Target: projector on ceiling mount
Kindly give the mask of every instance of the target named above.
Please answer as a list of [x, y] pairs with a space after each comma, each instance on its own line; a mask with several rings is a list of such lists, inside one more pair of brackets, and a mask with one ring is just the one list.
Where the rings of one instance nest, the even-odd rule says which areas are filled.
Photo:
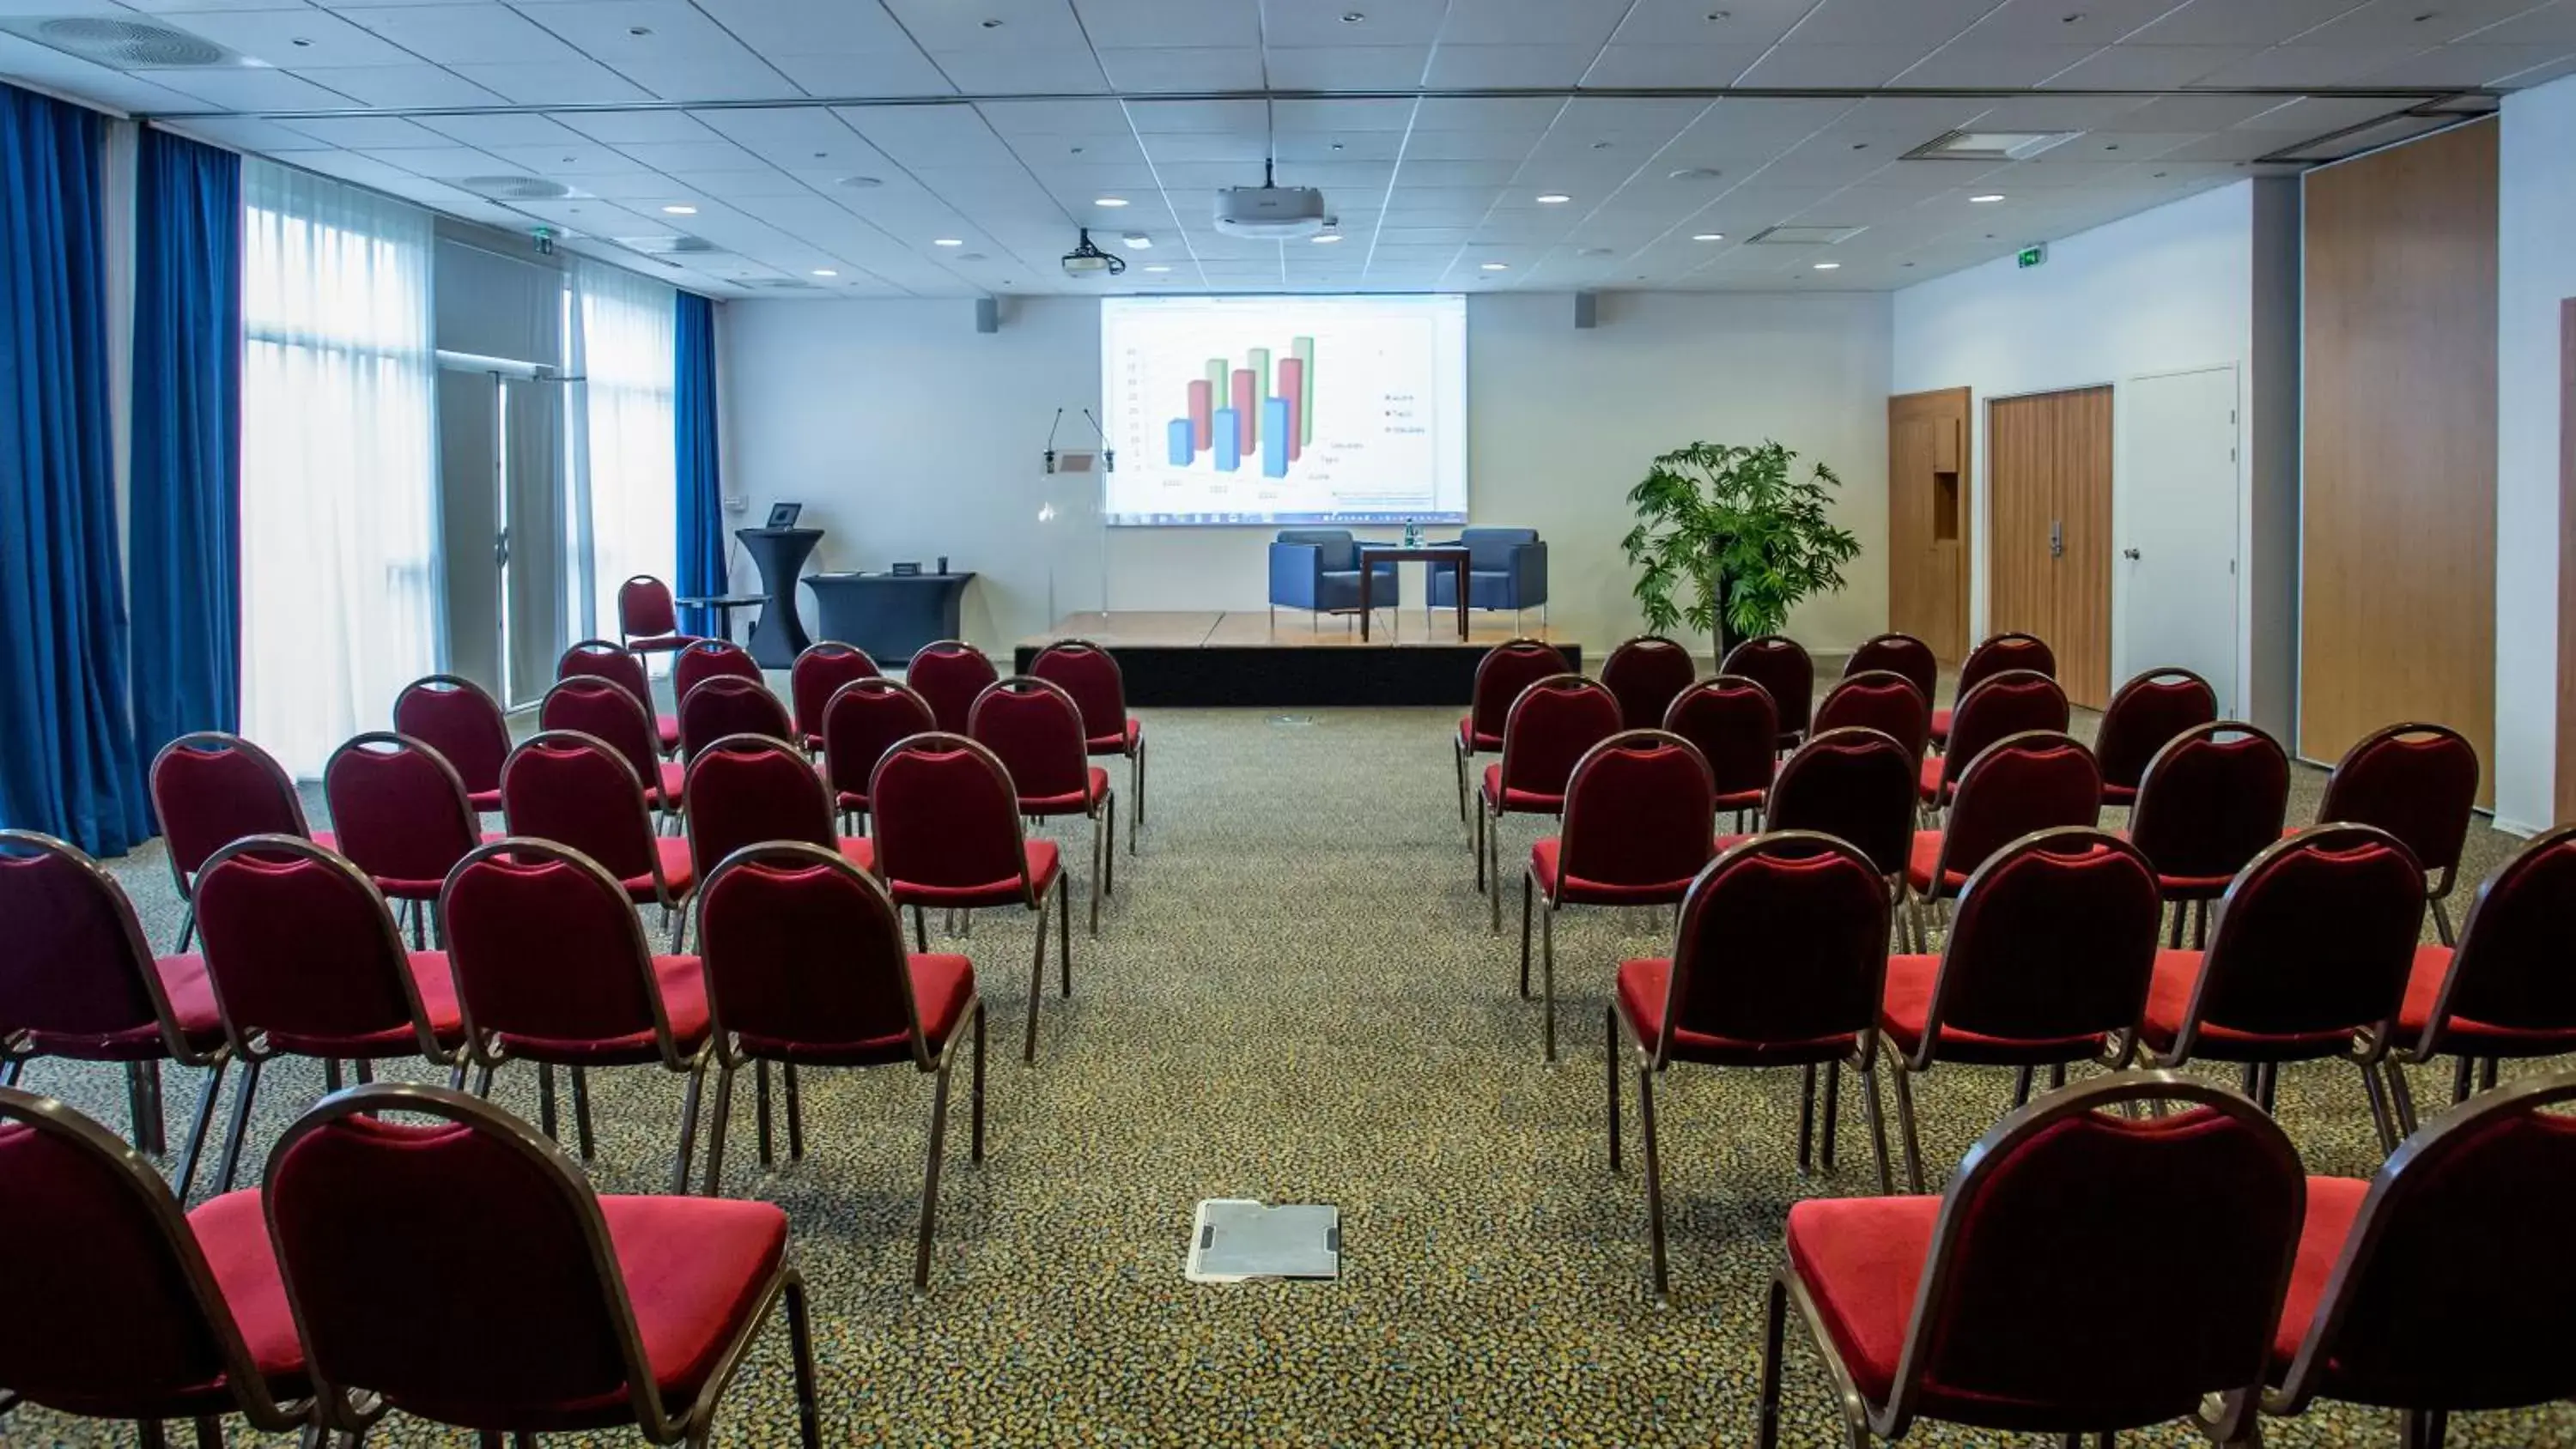
[[1220, 190], [1215, 196], [1214, 225], [1219, 233], [1252, 239], [1279, 240], [1313, 235], [1324, 229], [1326, 214], [1324, 195], [1315, 188], [1277, 186], [1273, 180], [1271, 163], [1265, 162], [1265, 179], [1260, 187], [1236, 187]]
[[1065, 275], [1079, 280], [1103, 275], [1118, 276], [1126, 270], [1125, 259], [1101, 249], [1090, 238], [1086, 227], [1080, 230], [1078, 246], [1061, 257], [1060, 264]]

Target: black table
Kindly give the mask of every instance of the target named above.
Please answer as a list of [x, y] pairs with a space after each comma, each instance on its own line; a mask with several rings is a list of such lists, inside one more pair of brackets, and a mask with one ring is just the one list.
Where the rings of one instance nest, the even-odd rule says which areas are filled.
[[763, 668], [785, 670], [812, 641], [802, 626], [794, 591], [798, 573], [823, 533], [819, 528], [743, 528], [736, 533], [760, 572], [764, 591], [763, 608], [752, 629], [748, 649], [755, 662]]
[[1455, 573], [1457, 635], [1462, 642], [1469, 638], [1468, 600], [1469, 550], [1464, 544], [1377, 544], [1359, 543], [1360, 634], [1363, 642], [1368, 641], [1373, 595], [1373, 565], [1378, 562], [1421, 561], [1435, 568], [1445, 565], [1452, 567]]
[[898, 667], [927, 643], [961, 637], [962, 598], [967, 584], [977, 576], [973, 572], [903, 574], [818, 573], [803, 580], [817, 598], [819, 626], [824, 637], [860, 647], [886, 667]]
[[733, 639], [732, 614], [736, 609], [760, 606], [769, 601], [765, 595], [714, 596], [688, 597], [675, 599], [674, 604], [682, 608], [711, 609], [717, 614], [717, 636], [729, 641]]

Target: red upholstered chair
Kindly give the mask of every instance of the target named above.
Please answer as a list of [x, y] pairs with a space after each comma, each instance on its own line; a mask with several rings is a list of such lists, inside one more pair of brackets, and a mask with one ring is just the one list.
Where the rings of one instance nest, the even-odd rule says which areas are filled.
[[1760, 809], [1769, 791], [1777, 767], [1778, 713], [1769, 693], [1759, 682], [1739, 676], [1722, 675], [1692, 684], [1673, 700], [1662, 719], [1662, 728], [1693, 743], [1710, 767], [1716, 794], [1716, 810], [1736, 812], [1739, 828], [1746, 811]]
[[627, 758], [603, 739], [574, 731], [547, 729], [520, 743], [504, 766], [504, 813], [509, 835], [550, 840], [581, 852], [616, 877], [634, 904], [658, 904], [672, 930], [671, 950], [678, 951], [686, 930], [685, 904], [697, 878], [686, 838], [655, 833], [648, 797]]
[[452, 766], [465, 785], [472, 808], [478, 813], [499, 811], [498, 773], [511, 745], [504, 712], [490, 694], [471, 681], [455, 675], [429, 675], [406, 686], [398, 695], [393, 710], [394, 732], [430, 746]]
[[1929, 809], [1948, 805], [1967, 766], [1993, 743], [2011, 735], [2036, 731], [2063, 735], [2069, 727], [2070, 711], [2064, 692], [2052, 678], [2030, 671], [2010, 671], [1992, 676], [1961, 695], [1941, 758], [1923, 761], [1918, 798]]
[[643, 702], [620, 686], [595, 676], [576, 676], [563, 679], [548, 689], [539, 706], [538, 721], [541, 731], [582, 733], [609, 745], [635, 775], [649, 808], [676, 817], [684, 799], [685, 766], [662, 758], [652, 714]]
[[2067, 1065], [2088, 1061], [2124, 1068], [2133, 1055], [2156, 953], [2159, 900], [2153, 868], [2137, 846], [2097, 829], [2071, 828], [2033, 832], [2005, 846], [1970, 874], [1940, 954], [1899, 954], [1890, 959], [1879, 1028], [1890, 1053], [1910, 1191], [1923, 1191], [1920, 1146], [1909, 1078], [1943, 1061], [2019, 1068], [2014, 1106], [2027, 1102], [2035, 1068], [2050, 1067], [2053, 1085], [2062, 1086]]
[[355, 735], [332, 753], [324, 768], [325, 797], [334, 823], [337, 850], [368, 874], [382, 894], [409, 910], [414, 948], [424, 948], [426, 918], [450, 869], [487, 837], [463, 780], [440, 752], [415, 739], [384, 731]]
[[1467, 820], [1469, 791], [1467, 763], [1475, 755], [1500, 753], [1507, 714], [1523, 689], [1539, 680], [1573, 672], [1563, 653], [1550, 644], [1520, 637], [1489, 649], [1479, 660], [1472, 685], [1470, 712], [1461, 719], [1452, 740], [1461, 821]]
[[1097, 938], [1101, 897], [1114, 891], [1115, 800], [1106, 769], [1089, 765], [1084, 743], [1084, 720], [1076, 703], [1062, 688], [1040, 679], [1015, 676], [990, 685], [976, 700], [969, 714], [969, 735], [1002, 763], [1012, 782], [1021, 815], [1033, 819], [1082, 816], [1089, 822], [1092, 841], [1088, 931]]
[[2321, 825], [2273, 844], [2243, 870], [2221, 900], [2207, 951], [2160, 950], [2141, 1036], [2162, 1067], [2206, 1059], [2243, 1064], [2247, 1093], [2270, 1110], [2279, 1063], [2342, 1057], [2360, 1069], [2384, 1150], [2394, 1150], [2398, 1138], [2376, 1067], [2393, 1039], [2424, 914], [2422, 872], [2402, 842], [2375, 826]]
[[671, 672], [672, 691], [675, 701], [684, 701], [692, 690], [708, 679], [725, 676], [738, 677], [754, 683], [764, 683], [758, 666], [743, 648], [727, 640], [702, 638], [691, 641], [674, 656]]
[[[1816, 731], [1778, 767], [1762, 821], [1765, 831], [1807, 831], [1829, 835], [1858, 847], [1894, 886], [1900, 885], [1910, 859], [1915, 834], [1913, 813], [1918, 753], [1882, 731], [1849, 726]], [[1726, 836], [1717, 841], [1722, 851], [1748, 837]]]
[[1681, 908], [1670, 957], [1623, 960], [1606, 1016], [1610, 1165], [1620, 1169], [1620, 1045], [1623, 1035], [1633, 1048], [1645, 1165], [1655, 1299], [1666, 1302], [1668, 1285], [1661, 1173], [1653, 1091], [1656, 1076], [1677, 1061], [1748, 1069], [1849, 1061], [1861, 1071], [1882, 1193], [1891, 1183], [1878, 1095], [1876, 1026], [1887, 953], [1889, 903], [1882, 877], [1854, 847], [1829, 837], [1788, 831], [1757, 837], [1716, 857], [1693, 883]]
[[1847, 678], [1878, 670], [1892, 672], [1912, 683], [1927, 704], [1937, 696], [1938, 662], [1929, 645], [1915, 636], [1899, 632], [1879, 634], [1862, 642], [1846, 659], [1843, 674]]
[[2209, 903], [2224, 894], [2238, 873], [2267, 847], [2281, 839], [2289, 787], [2289, 759], [2279, 743], [2257, 727], [2234, 720], [2187, 727], [2157, 752], [2145, 772], [2131, 812], [2128, 833], [2155, 866], [2163, 899], [2172, 907], [2171, 946], [2180, 947], [2185, 911], [2194, 915], [2194, 947], [2205, 946]]
[[856, 680], [836, 691], [825, 707], [823, 718], [825, 773], [837, 807], [854, 829], [869, 811], [869, 781], [878, 762], [895, 743], [912, 735], [933, 731], [938, 727], [930, 706], [908, 687], [891, 679]]
[[1812, 660], [1803, 646], [1782, 636], [1768, 635], [1742, 641], [1727, 653], [1718, 673], [1749, 678], [1761, 684], [1771, 696], [1778, 716], [1779, 749], [1791, 748], [1808, 732], [1814, 701], [1814, 673]]
[[1696, 666], [1685, 646], [1662, 636], [1634, 636], [1612, 648], [1599, 670], [1600, 680], [1620, 702], [1624, 726], [1631, 729], [1655, 729], [1660, 727], [1671, 702], [1696, 681]]
[[665, 755], [676, 751], [679, 744], [677, 715], [651, 712], [653, 697], [644, 665], [638, 657], [611, 641], [593, 639], [579, 642], [569, 647], [557, 662], [557, 681], [584, 675], [602, 678], [621, 686], [652, 714], [659, 748]]
[[814, 643], [798, 654], [790, 669], [790, 693], [798, 739], [810, 752], [822, 749], [822, 721], [825, 706], [836, 691], [850, 682], [882, 676], [873, 659], [863, 650], [845, 643], [827, 640]]
[[2100, 780], [2098, 765], [2086, 747], [2063, 733], [2030, 731], [2003, 738], [1986, 747], [1958, 776], [1957, 794], [1943, 829], [1915, 832], [1907, 875], [1908, 907], [1917, 949], [1929, 950], [1928, 910], [1956, 897], [1973, 871], [2009, 843], [2035, 831], [2099, 826]]
[[[2576, 939], [2576, 826], [2564, 826], [2533, 838], [2480, 885], [2467, 915], [2458, 946], [2417, 946], [2391, 1052], [2393, 1063], [2430, 1063], [2445, 1055], [2456, 1058], [2453, 1101], [2465, 1100], [2471, 1091], [2473, 1066], [2486, 1087], [2495, 1086], [2498, 1059], [2554, 1056], [2576, 1052], [2576, 974], [2568, 970], [2569, 942]], [[2413, 1132], [2415, 1114], [2406, 1074], [2392, 1065], [2389, 1075], [2401, 1124]]]
[[[2227, 1089], [2163, 1072], [2098, 1077], [2018, 1109], [1971, 1147], [1943, 1197], [1820, 1199], [1794, 1203], [1787, 1218], [1787, 1265], [1775, 1275], [1768, 1298], [1756, 1444], [1777, 1446], [1786, 1309], [1794, 1304], [1825, 1361], [1851, 1444], [1900, 1439], [1919, 1417], [2052, 1442], [2109, 1444], [2117, 1431], [2196, 1417], [2207, 1394], [2220, 1396], [2212, 1438], [2235, 1444], [2251, 1423], [2291, 1268], [2306, 1195], [2298, 1155], [2276, 1125]], [[2190, 1111], [2138, 1120], [2114, 1113], [2142, 1101], [2189, 1104]], [[2188, 1323], [2137, 1304], [2188, 1305]], [[2004, 1442], [1978, 1434], [1959, 1442]]]
[[1035, 656], [1028, 671], [1031, 676], [1058, 685], [1078, 704], [1084, 724], [1089, 756], [1124, 756], [1130, 764], [1130, 855], [1136, 854], [1144, 809], [1145, 739], [1141, 723], [1128, 715], [1121, 669], [1111, 651], [1085, 640], [1070, 639], [1053, 642]]
[[700, 680], [680, 699], [681, 761], [688, 761], [714, 740], [737, 734], [755, 734], [795, 743], [799, 738], [787, 709], [763, 682], [725, 674]]
[[1847, 726], [1875, 729], [1912, 748], [1918, 760], [1928, 746], [1930, 713], [1928, 698], [1908, 679], [1891, 671], [1866, 671], [1846, 675], [1830, 689], [1816, 710], [1811, 727], [1814, 733]]
[[[96, 861], [69, 843], [36, 832], [0, 829], [0, 1002], [0, 1082], [17, 1083], [32, 1058], [123, 1063], [137, 1147], [146, 1153], [163, 1153], [159, 1062], [166, 1060], [207, 1071], [195, 1121], [177, 1167], [180, 1201], [186, 1200], [230, 1057], [202, 957], [183, 955], [155, 958], [126, 893]], [[0, 1367], [0, 1384], [20, 1386]]]
[[1477, 818], [1478, 888], [1486, 891], [1490, 872], [1491, 931], [1500, 934], [1500, 821], [1507, 813], [1556, 814], [1562, 811], [1567, 781], [1575, 763], [1590, 749], [1621, 730], [1617, 698], [1595, 681], [1569, 673], [1532, 683], [1514, 702], [1505, 723], [1502, 759], [1484, 770]]
[[288, 836], [255, 836], [227, 846], [208, 859], [197, 884], [206, 963], [231, 1056], [244, 1064], [217, 1178], [219, 1192], [231, 1192], [264, 1064], [279, 1056], [321, 1058], [330, 1088], [339, 1087], [339, 1060], [352, 1059], [363, 1082], [373, 1061], [417, 1055], [446, 1068], [461, 1085], [464, 1035], [453, 978], [444, 952], [406, 950], [385, 897], [356, 865], [311, 842]]
[[972, 644], [957, 640], [941, 640], [923, 646], [907, 664], [905, 684], [931, 706], [939, 731], [961, 735], [967, 733], [971, 709], [978, 696], [1001, 677], [990, 659]]
[[2317, 821], [2374, 825], [2394, 835], [2412, 851], [2427, 874], [2428, 898], [2442, 942], [2456, 939], [2444, 903], [2453, 887], [2479, 787], [2480, 765], [2475, 749], [2460, 733], [2443, 725], [2417, 722], [2386, 726], [2353, 745], [2329, 774]]
[[693, 757], [689, 769], [689, 804], [684, 824], [695, 879], [704, 881], [726, 857], [747, 846], [774, 841], [800, 842], [838, 853], [863, 872], [874, 869], [873, 843], [864, 837], [835, 835], [835, 814], [827, 787], [795, 744], [767, 734], [739, 734], [716, 739]]
[[619, 623], [622, 646], [637, 652], [676, 652], [700, 641], [700, 637], [679, 631], [673, 594], [665, 583], [654, 576], [638, 575], [625, 580], [618, 592]]
[[924, 907], [968, 910], [1016, 905], [1037, 914], [1023, 1060], [1033, 1063], [1046, 948], [1048, 896], [1053, 893], [1061, 957], [1060, 993], [1071, 995], [1071, 947], [1068, 879], [1054, 841], [1024, 838], [1020, 808], [1009, 773], [989, 749], [965, 737], [935, 731], [898, 742], [878, 764], [869, 789], [879, 867], [895, 904], [913, 908], [917, 950], [928, 952]]
[[[264, 1206], [326, 1429], [360, 1433], [386, 1408], [498, 1437], [636, 1426], [652, 1444], [709, 1443], [720, 1399], [779, 1299], [786, 1299], [802, 1445], [818, 1449], [821, 1439], [803, 1283], [790, 1260], [787, 1215], [773, 1204], [675, 1196], [598, 1196], [561, 1148], [498, 1108], [454, 1089], [383, 1083], [333, 1095], [287, 1130], [268, 1159]], [[387, 1120], [397, 1113], [438, 1119], [426, 1126]]]
[[2576, 1119], [2551, 1109], [2576, 1098], [2576, 1073], [2525, 1078], [2450, 1110], [2407, 1140], [2370, 1181], [2311, 1177], [2295, 1275], [2271, 1346], [2275, 1387], [2263, 1399], [2266, 1413], [2294, 1416], [2319, 1397], [2402, 1410], [2407, 1445], [2440, 1449], [2450, 1412], [2533, 1407], [2576, 1396], [2576, 1356], [2566, 1351], [2565, 1306], [2576, 1289], [2576, 1256], [2567, 1243], [2564, 1206], [2576, 1192]]
[[[2053, 651], [2045, 642], [2027, 633], [2002, 632], [1981, 641], [1961, 664], [1954, 697], [1961, 700], [1977, 685], [1998, 674], [2023, 670], [2054, 678], [2057, 669]], [[1946, 748], [1951, 729], [1953, 709], [1935, 709], [1933, 724], [1933, 738], [1936, 748]]]
[[0, 1273], [17, 1311], [0, 1316], [0, 1379], [8, 1395], [66, 1414], [137, 1422], [145, 1444], [161, 1444], [164, 1419], [194, 1419], [198, 1445], [223, 1444], [222, 1418], [235, 1412], [269, 1435], [301, 1429], [307, 1412], [303, 1351], [289, 1316], [257, 1192], [229, 1193], [187, 1213], [157, 1171], [111, 1132], [58, 1101], [0, 1087]]
[[[906, 1064], [935, 1077], [914, 1276], [914, 1288], [927, 1291], [952, 1070], [959, 1045], [971, 1041], [970, 1160], [980, 1166], [984, 1153], [984, 1015], [972, 964], [962, 955], [907, 952], [898, 908], [881, 883], [837, 856], [806, 844], [776, 844], [745, 848], [710, 874], [701, 906], [701, 938], [717, 1031], [719, 1080], [706, 1187], [709, 1197], [718, 1194], [733, 1074], [746, 1062], [781, 1062], [792, 1088], [798, 1066], [855, 1067]], [[790, 1156], [802, 1157], [801, 1136], [791, 1109]]]
[[587, 1090], [588, 1068], [656, 1064], [687, 1079], [671, 1191], [685, 1192], [710, 1039], [706, 989], [698, 958], [650, 951], [624, 887], [596, 862], [567, 846], [530, 838], [511, 838], [474, 849], [450, 873], [437, 906], [460, 1001], [467, 1057], [476, 1068], [475, 1094], [488, 1097], [494, 1072], [508, 1061], [532, 1061], [538, 1068], [542, 1130], [556, 1137], [555, 1067], [569, 1067], [580, 1156], [593, 1157], [594, 1135]]
[[189, 904], [176, 949], [186, 952], [196, 923], [191, 883], [205, 860], [228, 843], [250, 835], [282, 834], [332, 843], [328, 832], [318, 837], [309, 829], [296, 786], [276, 760], [250, 741], [234, 734], [206, 730], [183, 735], [160, 750], [149, 769], [149, 787], [178, 896]]
[[2219, 720], [2217, 695], [2205, 679], [2185, 669], [2167, 668], [2147, 671], [2130, 679], [2114, 694], [2097, 727], [2094, 746], [2105, 775], [2105, 805], [2132, 805], [2149, 763], [2168, 741], [2193, 727]]
[[1713, 853], [1708, 824], [1716, 806], [1707, 764], [1686, 740], [1664, 731], [1640, 729], [1619, 732], [1593, 746], [1574, 764], [1565, 789], [1562, 831], [1534, 843], [1523, 881], [1520, 995], [1529, 997], [1532, 896], [1543, 902], [1545, 1059], [1555, 1061], [1554, 919], [1564, 905], [1667, 906], [1679, 904]]

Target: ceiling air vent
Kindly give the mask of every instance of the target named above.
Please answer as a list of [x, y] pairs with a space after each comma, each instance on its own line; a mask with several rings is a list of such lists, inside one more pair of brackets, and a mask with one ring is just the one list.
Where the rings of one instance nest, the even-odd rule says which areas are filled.
[[613, 238], [616, 244], [638, 252], [656, 256], [717, 253], [723, 250], [705, 238], [689, 235], [653, 235], [647, 236]]
[[1746, 243], [1754, 245], [1834, 245], [1845, 241], [1867, 229], [1859, 225], [1805, 225], [1791, 224], [1769, 227], [1748, 237]]
[[451, 183], [460, 188], [492, 199], [507, 200], [549, 200], [566, 198], [573, 194], [572, 188], [562, 182], [531, 176], [496, 175], [460, 178]]
[[1960, 160], [1992, 163], [2027, 159], [2077, 137], [2081, 131], [1985, 131], [1953, 130], [1904, 154], [1903, 160]]
[[58, 17], [29, 17], [0, 20], [0, 28], [55, 50], [119, 70], [230, 67], [245, 63], [240, 53], [196, 35], [156, 22], [91, 15]]
[[822, 290], [814, 284], [797, 278], [771, 277], [745, 279], [742, 284], [751, 288], [763, 290]]

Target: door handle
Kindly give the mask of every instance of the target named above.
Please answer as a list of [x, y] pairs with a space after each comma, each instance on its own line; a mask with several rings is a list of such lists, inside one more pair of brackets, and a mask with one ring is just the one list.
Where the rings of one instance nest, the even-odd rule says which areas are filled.
[[2050, 552], [2052, 558], [2061, 558], [2064, 552], [2062, 520], [2052, 520], [2050, 531]]
[[2133, 547], [2122, 550], [2123, 557], [2131, 561], [2138, 561], [2141, 555], [2139, 550]]
[[507, 566], [511, 557], [510, 534], [508, 530], [503, 530], [495, 536], [494, 555], [496, 566]]

